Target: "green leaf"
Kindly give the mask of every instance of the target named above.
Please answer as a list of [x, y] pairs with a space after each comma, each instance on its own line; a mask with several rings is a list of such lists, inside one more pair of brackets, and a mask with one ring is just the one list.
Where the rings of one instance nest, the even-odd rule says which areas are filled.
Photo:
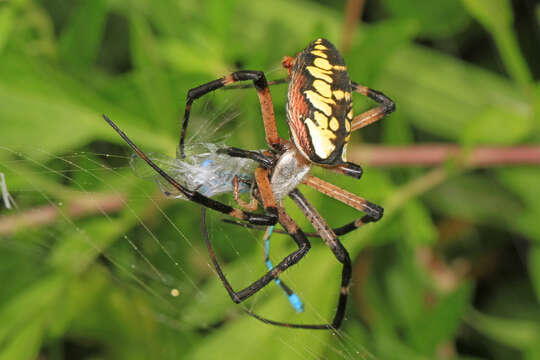
[[540, 169], [537, 167], [523, 167], [502, 168], [497, 170], [497, 178], [511, 191], [519, 197], [521, 202], [525, 205], [525, 210], [520, 212], [519, 216], [513, 216], [512, 220], [509, 224], [512, 228], [518, 231], [537, 243], [540, 244], [540, 228], [538, 225], [538, 220], [540, 217], [540, 184], [538, 180], [540, 176]]
[[470, 14], [485, 27], [491, 33], [495, 40], [502, 58], [510, 75], [521, 85], [532, 83], [532, 76], [522, 55], [513, 29], [513, 14], [511, 4], [509, 0], [462, 0]]
[[470, 19], [462, 4], [458, 1], [452, 0], [441, 0], [437, 1], [423, 0], [402, 1], [398, 0], [383, 0], [384, 5], [394, 17], [415, 21], [419, 26], [421, 35], [425, 37], [448, 37], [462, 30], [469, 23]]
[[537, 244], [531, 247], [529, 251], [529, 266], [528, 266], [532, 284], [538, 301], [540, 301], [540, 245]]
[[9, 4], [5, 4], [4, 6], [0, 8], [0, 55], [3, 51], [4, 47], [7, 42], [14, 23], [15, 23], [15, 11], [14, 6]]
[[[458, 140], [461, 136], [462, 130], [469, 122], [473, 122], [478, 115], [492, 107], [505, 108], [507, 112], [511, 112], [521, 117], [531, 117], [531, 107], [519, 93], [519, 91], [512, 83], [500, 76], [451, 57], [422, 47], [408, 46], [397, 51], [388, 63], [387, 71], [381, 74], [379, 85], [387, 93], [393, 94], [399, 112], [403, 115], [416, 127], [445, 139]], [[384, 121], [393, 121], [391, 117]]]
[[540, 358], [540, 344], [535, 344], [524, 351], [524, 359], [527, 360], [535, 360]]
[[472, 289], [470, 284], [464, 283], [451, 293], [441, 297], [440, 301], [437, 302], [433, 308], [425, 311], [423, 316], [419, 318], [409, 333], [410, 339], [418, 350], [427, 355], [433, 355], [437, 347], [449, 341], [455, 337], [459, 326], [463, 316], [468, 307], [472, 293]]
[[469, 325], [486, 336], [498, 342], [517, 349], [521, 349], [534, 346], [540, 342], [540, 326], [537, 322], [531, 321], [497, 317], [484, 314], [478, 311], [472, 310], [467, 316], [467, 321]]
[[428, 209], [423, 204], [414, 200], [409, 202], [403, 210], [403, 226], [405, 230], [405, 234], [407, 243], [412, 246], [433, 244], [437, 239], [437, 230], [430, 216]]
[[2, 343], [27, 326], [33, 323], [34, 319], [41, 318], [44, 314], [48, 314], [49, 309], [55, 302], [60, 295], [64, 288], [67, 277], [60, 274], [47, 274], [34, 283], [30, 285], [20, 293], [6, 303], [2, 304], [2, 308], [0, 308], [0, 321], [3, 325], [0, 329], [0, 343]]
[[160, 47], [161, 55], [166, 62], [178, 70], [183, 72], [187, 71], [209, 75], [213, 78], [223, 76], [229, 72], [227, 65], [222, 62], [218, 53], [207, 48], [197, 45], [188, 44], [176, 39], [167, 39], [162, 41]]
[[418, 32], [418, 27], [414, 22], [409, 20], [398, 19], [396, 20], [384, 21], [368, 27], [364, 27], [362, 32], [355, 39], [355, 44], [345, 56], [351, 78], [358, 83], [369, 86], [377, 79], [380, 73], [384, 70], [389, 59], [403, 46], [411, 41]]
[[173, 91], [169, 79], [169, 75], [163, 70], [160, 45], [152, 31], [151, 24], [143, 17], [134, 12], [130, 17], [131, 24], [130, 41], [132, 52], [132, 57], [136, 71], [133, 78], [140, 94], [140, 98], [145, 102], [147, 110], [147, 117], [155, 123], [159, 123], [164, 120], [169, 120], [172, 124], [176, 120], [177, 114], [177, 108], [172, 95]]
[[485, 144], [498, 145], [509, 145], [517, 143], [527, 138], [533, 130], [533, 125], [532, 118], [525, 116], [521, 116], [514, 112], [510, 112], [503, 108], [489, 108], [484, 111], [467, 124], [463, 130], [461, 138], [462, 143], [468, 146]]
[[386, 295], [394, 313], [394, 326], [399, 327], [406, 327], [410, 326], [422, 316], [423, 304], [423, 285], [422, 280], [419, 276], [419, 272], [417, 266], [410, 260], [414, 255], [414, 251], [412, 247], [400, 246], [402, 250], [396, 257], [393, 262], [396, 263], [384, 275], [384, 279], [387, 291]]
[[62, 33], [60, 39], [60, 53], [63, 59], [69, 64], [78, 68], [82, 68], [93, 64], [97, 58], [100, 48], [101, 42], [105, 27], [105, 23], [108, 9], [107, 0], [88, 0], [82, 2], [76, 11], [70, 18], [70, 22]]
[[[515, 220], [513, 219], [524, 211], [519, 200], [498, 184], [478, 175], [464, 175], [453, 179], [448, 180], [437, 188], [427, 193], [425, 197], [426, 201], [438, 211], [444, 214], [469, 221], [491, 224], [495, 226], [504, 226], [509, 224]], [[508, 214], [514, 215], [510, 218]]]
[[[140, 118], [121, 109], [102, 98], [88, 87], [72, 78], [53, 69], [45, 63], [38, 63], [27, 59], [7, 56], [0, 59], [0, 75], [4, 80], [0, 85], [0, 118], [2, 122], [2, 131], [0, 131], [0, 144], [5, 148], [15, 151], [31, 152], [36, 160], [49, 158], [58, 153], [63, 153], [69, 149], [78, 148], [97, 138], [111, 139], [120, 143], [121, 139], [102, 119], [101, 114], [106, 113], [131, 137], [140, 145], [145, 143], [151, 146], [160, 148], [164, 151], [174, 149], [175, 146], [171, 138], [162, 137], [155, 131], [150, 132], [147, 128], [129, 126], [129, 122], [141, 124], [145, 123]], [[43, 134], [52, 134], [44, 137]]]
[[494, 31], [497, 29], [503, 29], [512, 25], [513, 17], [511, 3], [507, 0], [462, 0], [469, 13], [473, 16], [489, 30]]
[[[260, 315], [280, 321], [299, 323], [324, 323], [332, 318], [339, 288], [340, 265], [324, 246], [311, 249], [308, 256], [302, 260], [301, 270], [292, 268], [285, 273], [284, 279], [302, 298], [306, 306], [304, 313], [298, 314], [291, 308], [282, 292], [274, 284], [270, 284], [263, 293], [254, 296], [256, 306], [250, 309]], [[280, 339], [287, 344], [291, 336], [290, 329], [273, 326], [261, 326], [260, 322], [240, 311], [224, 324], [226, 331], [217, 332], [204, 338], [188, 357], [192, 359], [209, 359], [218, 348], [223, 358], [252, 359], [257, 350], [264, 347], [266, 351], [259, 353], [257, 357], [262, 360], [266, 359], [270, 360], [278, 358], [289, 359], [302, 359], [306, 354], [302, 351], [298, 352], [287, 346], [277, 345], [276, 339]], [[330, 332], [313, 332], [308, 331], [294, 333], [294, 345], [309, 348], [310, 353], [321, 357], [328, 346], [338, 346], [339, 337], [331, 336]], [[234, 280], [240, 268], [244, 268], [244, 283], [249, 284], [246, 274], [254, 280], [259, 274], [252, 269], [263, 269], [264, 265], [259, 254], [255, 252], [250, 260], [253, 265], [246, 264], [244, 259], [239, 260], [237, 266], [229, 267], [225, 270], [229, 279], [233, 280], [233, 287], [238, 290], [244, 285]], [[225, 300], [228, 308], [246, 306], [232, 304], [218, 279], [214, 278], [212, 282], [217, 284], [218, 307]], [[251, 335], [244, 338], [242, 347], [228, 346], [231, 337], [240, 338], [247, 332]], [[301, 280], [295, 276], [291, 278], [286, 275], [292, 272], [306, 274], [319, 274], [319, 276], [307, 276]], [[213, 313], [212, 304], [216, 299], [212, 295], [208, 300], [209, 311]], [[194, 315], [205, 316], [204, 312], [196, 311]], [[185, 320], [194, 321], [191, 316]], [[257, 268], [256, 263], [260, 264]]]
[[13, 359], [22, 360], [26, 359], [31, 360], [38, 358], [39, 353], [42, 342], [44, 329], [44, 314], [40, 314], [33, 319], [31, 321], [16, 332], [7, 344], [4, 344], [0, 352], [0, 360], [9, 360]]

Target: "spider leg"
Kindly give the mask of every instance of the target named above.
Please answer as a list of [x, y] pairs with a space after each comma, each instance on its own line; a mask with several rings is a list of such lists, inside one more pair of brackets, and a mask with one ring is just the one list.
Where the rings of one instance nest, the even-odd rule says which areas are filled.
[[273, 157], [267, 156], [260, 152], [256, 151], [246, 150], [234, 147], [223, 148], [218, 150], [217, 152], [223, 154], [233, 157], [245, 158], [250, 159], [259, 163], [263, 167], [269, 169], [274, 167], [275, 161]]
[[[273, 279], [277, 285], [284, 291], [292, 307], [298, 312], [304, 312], [303, 304], [299, 296], [290, 288], [279, 278]], [[270, 249], [270, 238], [274, 230], [274, 226], [270, 226], [266, 228], [264, 236], [264, 246], [265, 250], [264, 255], [264, 259], [267, 266], [268, 270], [272, 270], [274, 267], [269, 257]]]
[[[246, 222], [236, 221], [231, 219], [227, 219], [225, 218], [220, 220], [226, 223], [251, 229], [261, 231], [265, 231], [267, 227], [266, 226], [256, 225], [251, 224]], [[321, 236], [317, 233], [311, 233], [305, 232], [307, 233], [303, 233], [308, 237], [316, 238], [320, 238]], [[275, 233], [284, 234], [288, 234], [286, 231], [278, 229], [274, 229], [273, 232]]]
[[255, 180], [257, 185], [257, 189], [264, 208], [266, 213], [270, 213], [277, 214], [278, 209], [272, 188], [270, 182], [268, 175], [269, 170], [265, 169], [259, 166], [254, 173]]
[[[260, 167], [255, 170], [254, 175], [255, 181], [257, 185], [257, 189], [264, 208], [267, 213], [277, 214], [277, 206], [268, 176], [268, 170], [264, 168]], [[252, 211], [256, 209], [258, 205], [258, 201], [256, 197], [251, 194], [251, 200], [248, 204], [239, 197], [239, 183], [238, 176], [233, 177], [233, 194], [235, 201], [242, 207], [247, 210], [251, 210]]]
[[357, 130], [373, 123], [381, 119], [395, 110], [395, 103], [389, 98], [381, 92], [369, 88], [352, 82], [352, 90], [370, 98], [375, 101], [382, 104], [378, 106], [354, 117], [351, 127], [351, 131]]
[[[252, 88], [255, 86], [252, 84], [246, 84], [242, 85], [236, 85], [228, 86], [222, 89], [224, 90], [243, 89]], [[268, 85], [271, 86], [275, 85], [288, 83], [287, 77], [282, 79], [277, 79], [269, 81], [268, 80]]]
[[277, 221], [277, 209], [268, 208], [268, 212], [265, 214], [257, 214], [240, 210], [205, 196], [198, 192], [188, 189], [179, 183], [159, 167], [142, 152], [127, 136], [124, 132], [119, 129], [115, 123], [110, 120], [107, 116], [103, 115], [103, 117], [109, 124], [126, 142], [139, 156], [161, 176], [168, 182], [177, 189], [188, 199], [201, 205], [231, 216], [240, 219], [247, 221], [253, 224], [264, 225], [274, 225]]
[[[332, 228], [335, 234], [339, 236], [344, 235], [369, 222], [373, 222], [372, 218], [368, 215], [363, 216], [363, 217], [338, 228]], [[230, 224], [247, 228], [259, 231], [265, 231], [267, 227], [259, 225], [254, 225], [246, 222], [242, 222], [229, 219], [220, 219], [224, 222]], [[321, 238], [321, 235], [317, 233], [305, 232], [306, 237], [311, 238]], [[272, 232], [282, 234], [288, 234], [285, 230], [275, 229]]]
[[[351, 131], [355, 131], [381, 119], [395, 110], [395, 104], [392, 100], [382, 93], [364, 86], [352, 82], [352, 90], [363, 95], [368, 97], [381, 104], [381, 105], [367, 111], [354, 117], [351, 127]], [[362, 168], [358, 165], [351, 162], [347, 162], [328, 168], [332, 171], [358, 179], [360, 179], [363, 173]]]
[[267, 80], [263, 72], [259, 71], [241, 70], [224, 77], [201, 85], [188, 91], [181, 133], [179, 145], [181, 156], [184, 157], [184, 146], [187, 129], [192, 103], [197, 99], [206, 94], [238, 81], [243, 81], [252, 80], [259, 98], [267, 142], [272, 148], [277, 147], [280, 143], [280, 139], [277, 131], [273, 106], [272, 100]]
[[249, 202], [244, 201], [240, 196], [240, 185], [238, 176], [234, 176], [233, 181], [233, 191], [234, 201], [241, 207], [245, 210], [248, 211], [253, 211], [257, 210], [258, 206], [258, 201], [252, 194]]
[[[249, 203], [242, 200], [239, 196], [240, 191], [239, 184], [239, 180], [236, 175], [233, 180], [233, 194], [236, 203], [244, 209], [249, 211], [253, 211], [257, 209], [259, 202], [256, 196], [251, 191], [251, 199]], [[279, 277], [273, 280], [286, 294], [291, 305], [298, 312], [303, 312], [303, 303], [297, 294], [283, 282]], [[274, 230], [274, 226], [262, 227], [259, 228], [266, 231], [263, 238], [265, 252], [264, 253], [264, 260], [267, 266], [268, 270], [272, 270], [274, 267], [269, 257], [270, 247], [270, 237]], [[245, 224], [252, 225], [247, 223]]]
[[352, 177], [356, 179], [360, 179], [361, 178], [363, 174], [363, 170], [360, 165], [355, 164], [351, 162], [346, 162], [333, 167], [328, 168], [328, 169], [337, 173]]
[[235, 291], [230, 284], [223, 272], [217, 260], [212, 246], [210, 241], [206, 224], [206, 208], [202, 207], [201, 211], [203, 235], [214, 267], [220, 279], [232, 300], [236, 303], [240, 303], [260, 290], [270, 282], [278, 277], [284, 271], [291, 266], [297, 263], [309, 250], [311, 245], [302, 231], [290, 217], [285, 212], [282, 208], [278, 208], [278, 221], [289, 233], [299, 248], [287, 256], [283, 260], [261, 277], [245, 288], [239, 291]]
[[341, 326], [345, 313], [350, 281], [351, 280], [352, 268], [350, 257], [347, 251], [340, 242], [336, 235], [318, 212], [296, 188], [289, 195], [308, 219], [324, 241], [331, 250], [339, 262], [343, 264], [342, 272], [341, 285], [338, 300], [338, 306], [332, 322], [327, 324], [297, 324], [273, 321], [262, 317], [247, 310], [250, 315], [265, 323], [284, 327], [306, 329], [326, 329], [333, 330], [337, 329]]
[[344, 235], [370, 222], [377, 222], [383, 215], [383, 208], [341, 188], [335, 185], [313, 176], [308, 175], [303, 179], [303, 183], [316, 190], [345, 204], [365, 213], [366, 215], [354, 221], [334, 230], [337, 235]]
[[[246, 202], [239, 197], [240, 190], [239, 185], [239, 180], [236, 175], [233, 180], [233, 193], [235, 201], [244, 209], [249, 211], [253, 211], [257, 209], [259, 203], [258, 198], [267, 206], [276, 206], [268, 177], [268, 170], [260, 168], [255, 171], [255, 178], [258, 188], [258, 195], [253, 194], [254, 187], [250, 193], [251, 199], [249, 203]], [[297, 294], [293, 291], [278, 277], [273, 280], [285, 292], [292, 307], [298, 312], [303, 312], [303, 303]], [[264, 235], [265, 253], [265, 262], [269, 271], [275, 268], [269, 257], [270, 247], [270, 237], [274, 229], [274, 226], [267, 227]], [[261, 157], [266, 161], [267, 157], [257, 152], [252, 152], [234, 148], [228, 148], [233, 150], [234, 154], [228, 153], [232, 156], [249, 157], [253, 155], [258, 158]]]

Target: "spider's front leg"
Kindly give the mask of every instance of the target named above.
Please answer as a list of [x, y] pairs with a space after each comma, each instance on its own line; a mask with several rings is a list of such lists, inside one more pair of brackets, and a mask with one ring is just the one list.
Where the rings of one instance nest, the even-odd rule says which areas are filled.
[[170, 184], [174, 187], [189, 200], [214, 210], [248, 222], [252, 224], [263, 225], [274, 225], [278, 222], [277, 209], [268, 207], [266, 214], [259, 214], [243, 211], [208, 197], [197, 191], [190, 190], [178, 182], [158, 166], [128, 138], [126, 134], [118, 128], [116, 124], [110, 120], [107, 116], [103, 115], [103, 117], [109, 124], [139, 156], [142, 159]]
[[[381, 104], [378, 106], [354, 117], [351, 124], [351, 132], [369, 125], [381, 119], [394, 111], [395, 111], [395, 103], [389, 98], [381, 92], [352, 82], [352, 90], [369, 98]], [[358, 165], [351, 162], [346, 162], [330, 168], [332, 171], [358, 179], [360, 179], [363, 173], [362, 168]]]
[[192, 103], [197, 99], [208, 93], [216, 90], [233, 83], [240, 81], [252, 81], [257, 92], [260, 104], [266, 136], [266, 140], [271, 148], [278, 148], [280, 143], [280, 139], [278, 134], [276, 125], [273, 105], [267, 80], [263, 72], [259, 71], [244, 70], [235, 72], [227, 76], [207, 83], [191, 89], [188, 91], [184, 116], [180, 140], [179, 144], [181, 156], [184, 157], [184, 146], [187, 129]]
[[234, 147], [223, 148], [218, 150], [217, 153], [225, 154], [232, 157], [245, 158], [250, 159], [259, 163], [263, 168], [270, 169], [274, 167], [275, 163], [275, 157], [271, 156], [267, 156], [269, 152], [266, 152], [267, 154], [262, 153], [257, 151], [253, 151], [241, 149]]
[[352, 82], [352, 90], [365, 96], [381, 104], [378, 106], [354, 117], [351, 127], [352, 132], [369, 125], [381, 119], [391, 113], [395, 111], [395, 103], [389, 98], [381, 92]]

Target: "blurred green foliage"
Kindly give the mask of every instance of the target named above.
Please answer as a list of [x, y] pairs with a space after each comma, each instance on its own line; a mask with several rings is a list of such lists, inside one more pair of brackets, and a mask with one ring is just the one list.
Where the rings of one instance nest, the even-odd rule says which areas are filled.
[[[270, 79], [285, 77], [279, 63], [284, 55], [293, 55], [317, 37], [324, 36], [338, 45], [343, 31], [343, 1], [227, 1], [9, 0], [0, 2], [0, 169], [19, 208], [0, 211], [0, 359], [308, 359], [376, 358], [387, 359], [540, 358], [540, 168], [532, 167], [463, 168], [454, 160], [434, 170], [412, 168], [382, 169], [367, 166], [361, 182], [336, 176], [329, 180], [386, 207], [384, 220], [342, 238], [356, 264], [345, 325], [338, 333], [273, 328], [246, 316], [229, 298], [211, 269], [201, 236], [199, 206], [181, 201], [164, 200], [153, 183], [135, 177], [128, 165], [129, 150], [100, 116], [105, 112], [143, 149], [173, 155], [178, 138], [178, 121], [188, 89], [239, 68], [266, 70]], [[353, 136], [351, 147], [363, 141], [394, 145], [431, 142], [452, 142], [469, 149], [477, 145], [540, 144], [539, 22], [540, 7], [526, 1], [492, 0], [386, 0], [367, 1], [366, 22], [356, 29], [351, 49], [344, 53], [353, 80], [388, 93], [397, 102], [397, 113]], [[268, 318], [301, 323], [321, 322], [332, 317], [338, 290], [340, 267], [326, 247], [315, 238], [312, 250], [300, 264], [283, 275], [307, 304], [305, 314], [295, 314], [278, 288], [271, 285], [247, 305]], [[193, 127], [231, 107], [241, 115], [223, 129], [230, 145], [256, 149], [264, 147], [264, 134], [255, 92], [246, 90], [215, 93], [196, 106]], [[214, 219], [209, 228], [227, 273], [237, 288], [264, 272], [259, 233], [227, 226]], [[100, 210], [92, 216], [76, 217], [71, 206], [83, 200], [120, 196], [128, 199], [119, 211]], [[341, 225], [358, 214], [307, 189], [306, 193], [332, 225]], [[58, 209], [58, 216], [39, 226], [16, 227], [13, 215], [29, 219], [44, 206]], [[284, 110], [286, 87], [272, 87], [280, 134], [287, 135]], [[275, 235], [271, 254], [277, 259], [291, 249], [289, 238]], [[288, 201], [287, 207], [303, 227], [310, 228]], [[356, 112], [373, 105], [358, 97]], [[171, 289], [179, 289], [179, 296], [170, 296]]]

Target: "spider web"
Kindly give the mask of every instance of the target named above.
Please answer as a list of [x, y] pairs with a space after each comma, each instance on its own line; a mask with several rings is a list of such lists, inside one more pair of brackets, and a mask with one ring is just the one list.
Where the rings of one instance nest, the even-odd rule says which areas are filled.
[[[287, 354], [288, 359], [318, 359], [322, 358], [369, 359], [374, 358], [349, 332], [340, 330], [334, 332], [284, 329], [263, 324], [245, 315], [243, 308], [272, 319], [297, 323], [326, 323], [332, 318], [336, 305], [340, 269], [336, 261], [331, 272], [332, 284], [319, 280], [321, 276], [311, 271], [318, 268], [317, 259], [333, 255], [314, 238], [312, 251], [297, 265], [288, 270], [281, 278], [303, 299], [306, 311], [296, 315], [279, 288], [272, 283], [241, 305], [233, 304], [215, 274], [204, 246], [199, 222], [193, 224], [193, 213], [199, 214], [199, 206], [185, 201], [167, 199], [153, 183], [139, 179], [131, 170], [128, 162], [130, 155], [119, 155], [118, 151], [102, 152], [75, 152], [59, 156], [38, 147], [31, 153], [21, 153], [10, 148], [0, 147], [0, 172], [4, 174], [2, 192], [4, 200], [0, 212], [0, 234], [3, 250], [29, 262], [44, 263], [35, 270], [58, 269], [80, 276], [96, 268], [106, 272], [109, 281], [117, 285], [121, 294], [131, 293], [144, 303], [143, 310], [154, 321], [179, 338], [192, 338], [201, 334], [207, 335], [200, 345], [189, 349], [189, 358], [208, 358], [208, 354], [222, 348], [219, 342], [242, 339], [242, 350], [233, 346], [235, 359], [252, 358], [254, 352], [264, 349], [270, 354]], [[221, 220], [222, 216], [209, 211], [209, 233], [218, 257], [234, 289], [240, 289], [264, 274], [262, 232], [225, 224]], [[276, 263], [295, 248], [287, 236], [273, 235], [271, 259]], [[217, 115], [211, 123], [215, 131], [204, 131], [209, 125], [204, 123], [190, 140], [200, 138], [202, 133], [212, 136], [217, 143], [227, 139], [218, 137], [216, 119], [224, 120]], [[321, 287], [326, 288], [327, 300], [311, 296], [312, 290]], [[7, 210], [4, 199], [13, 199], [18, 206]], [[230, 196], [219, 199], [230, 202]]]

